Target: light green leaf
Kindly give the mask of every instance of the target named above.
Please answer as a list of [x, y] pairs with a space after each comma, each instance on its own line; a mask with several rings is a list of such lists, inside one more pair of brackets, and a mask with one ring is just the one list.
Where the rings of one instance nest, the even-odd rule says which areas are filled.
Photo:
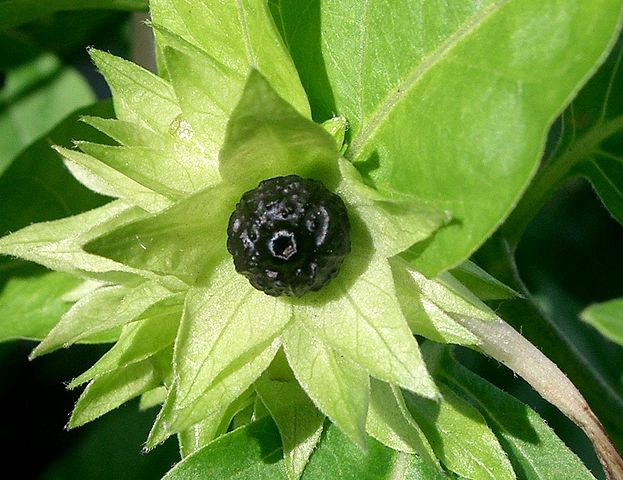
[[581, 318], [586, 322], [592, 325], [605, 336], [618, 344], [623, 345], [623, 299], [620, 298], [589, 306], [581, 314]]
[[218, 2], [183, 0], [159, 0], [152, 5], [153, 21], [201, 48], [217, 61], [237, 73], [240, 78], [246, 78], [251, 69], [257, 69], [265, 76], [281, 97], [295, 107], [302, 115], [309, 117], [309, 108], [306, 95], [300, 83], [296, 70], [274, 25], [268, 9], [266, 0], [243, 0], [236, 2]]
[[363, 367], [374, 377], [403, 387], [429, 398], [436, 398], [437, 390], [424, 365], [416, 342], [400, 309], [393, 285], [391, 269], [385, 259], [369, 258], [353, 242], [353, 250], [346, 259], [336, 280], [320, 291], [311, 293], [300, 299], [295, 300], [296, 308], [301, 310], [301, 318], [306, 324], [313, 336]]
[[158, 134], [152, 130], [135, 123], [117, 119], [101, 118], [88, 115], [81, 117], [81, 121], [97, 129], [112, 139], [123, 145], [130, 146], [139, 146], [156, 148], [166, 144], [166, 137]]
[[51, 269], [74, 274], [121, 280], [132, 279], [134, 271], [125, 266], [110, 260], [85, 253], [82, 249], [82, 245], [108, 227], [120, 224], [144, 215], [140, 209], [127, 207], [123, 202], [118, 201], [78, 215], [59, 220], [31, 225], [0, 239], [0, 253], [39, 263]]
[[291, 307], [280, 298], [268, 296], [254, 288], [245, 277], [235, 272], [232, 260], [226, 260], [217, 266], [212, 273], [207, 287], [193, 287], [188, 291], [184, 312], [176, 341], [175, 367], [176, 375], [176, 408], [188, 407], [222, 378], [249, 362], [271, 345], [291, 320], [292, 316]]
[[370, 403], [366, 426], [367, 433], [374, 438], [388, 447], [398, 451], [418, 455], [432, 465], [439, 464], [436, 457], [424, 434], [407, 409], [402, 394], [398, 388], [372, 378], [370, 383], [371, 388]]
[[556, 435], [550, 427], [530, 408], [460, 365], [445, 352], [441, 357], [439, 367], [435, 372], [435, 376], [477, 407], [480, 411], [506, 451], [519, 478], [530, 479], [536, 478], [543, 479], [558, 478], [595, 479], [577, 457]]
[[147, 441], [147, 448], [152, 448], [162, 442], [171, 435], [188, 429], [199, 422], [213, 418], [220, 423], [222, 419], [228, 414], [227, 407], [244, 393], [270, 364], [279, 348], [278, 342], [273, 342], [264, 351], [260, 352], [250, 361], [246, 363], [239, 363], [236, 367], [219, 376], [202, 395], [194, 402], [183, 408], [176, 408], [178, 395], [175, 391], [175, 385], [170, 389], [168, 397], [158, 416]]
[[141, 394], [139, 406], [139, 410], [142, 411], [147, 410], [159, 405], [163, 404], [167, 396], [167, 390], [165, 386], [160, 386]]
[[31, 359], [50, 352], [62, 347], [66, 348], [77, 342], [103, 332], [120, 327], [128, 323], [135, 321], [152, 305], [167, 297], [172, 295], [170, 291], [155, 282], [146, 282], [136, 287], [132, 288], [116, 285], [99, 288], [76, 303], [72, 307], [31, 354]]
[[77, 286], [81, 282], [75, 276], [57, 272], [47, 272], [36, 276], [22, 278], [18, 276], [12, 278], [4, 285], [0, 294], [0, 341], [19, 339], [27, 339], [40, 340], [45, 337], [58, 321], [61, 316], [70, 308], [71, 304], [63, 300], [63, 296]]
[[450, 271], [451, 275], [480, 299], [484, 301], [492, 300], [514, 299], [512, 298], [522, 297], [522, 295], [492, 276], [470, 260], [465, 261]]
[[116, 115], [119, 120], [137, 123], [162, 134], [168, 134], [171, 124], [181, 113], [171, 85], [161, 78], [131, 62], [101, 51], [91, 49], [90, 54], [97, 67], [104, 76], [112, 92]]
[[[182, 45], [175, 48], [170, 47], [165, 49], [166, 67], [183, 113], [183, 117], [190, 125], [190, 135], [193, 140], [201, 145], [203, 155], [216, 164], [219, 151], [223, 143], [226, 128], [229, 117], [239, 100], [243, 90], [246, 77], [242, 77], [209, 57], [202, 51], [192, 47]], [[178, 48], [185, 48], [181, 52]], [[168, 43], [173, 43], [170, 39]]]
[[228, 405], [222, 405], [221, 411], [214, 411], [211, 414], [189, 428], [181, 432], [177, 436], [180, 448], [181, 457], [184, 458], [205, 446], [213, 440], [224, 434], [229, 430], [239, 428], [236, 424], [236, 419], [250, 407], [252, 411], [254, 400], [257, 398], [252, 388], [249, 389], [233, 401]]
[[137, 11], [147, 11], [148, 0], [46, 0], [42, 2], [38, 0], [5, 0], [0, 3], [0, 30], [5, 30], [34, 20], [38, 18], [52, 14], [57, 11], [70, 10], [95, 9], [107, 9]]
[[440, 343], [451, 343], [463, 345], [476, 345], [480, 342], [476, 336], [466, 329], [441, 308], [429, 299], [421, 294], [408, 271], [400, 259], [391, 259], [391, 264], [396, 291], [402, 311], [413, 333]]
[[348, 129], [348, 122], [346, 118], [342, 116], [336, 116], [322, 123], [323, 128], [334, 138], [336, 145], [340, 151], [340, 153], [343, 153], [342, 150], [344, 147], [344, 143], [346, 132]]
[[286, 358], [280, 350], [269, 368], [262, 375], [255, 384], [256, 391], [278, 426], [283, 445], [285, 469], [290, 480], [298, 480], [301, 476], [306, 465], [312, 453], [320, 439], [325, 416], [317, 410], [314, 404], [301, 388], [289, 367]]
[[135, 363], [105, 375], [94, 380], [89, 384], [79, 399], [68, 423], [68, 428], [74, 428], [85, 424], [114, 409], [133, 398], [156, 387], [160, 384], [160, 377], [149, 360]]
[[412, 266], [400, 258], [396, 258], [391, 261], [397, 270], [398, 268], [406, 270], [411, 278], [413, 285], [417, 290], [419, 295], [429, 300], [441, 309], [444, 313], [459, 315], [476, 318], [487, 321], [493, 321], [497, 319], [496, 314], [483, 302], [448, 273], [441, 274], [436, 279], [430, 280]]
[[132, 322], [124, 326], [119, 339], [111, 349], [104, 355], [88, 370], [75, 379], [68, 385], [70, 389], [115, 370], [146, 359], [161, 350], [172, 345], [182, 313], [182, 298], [178, 295], [161, 300], [150, 306]]
[[[22, 64], [14, 68], [0, 60], [0, 68], [7, 74], [0, 93], [0, 103], [2, 107], [0, 114], [0, 174], [4, 171], [19, 152], [74, 110], [94, 102], [94, 95], [87, 83], [73, 68], [63, 65], [54, 55], [39, 53], [32, 47], [7, 36], [0, 36], [0, 49], [21, 60]], [[0, 14], [0, 26], [5, 18]], [[0, 3], [1, 12], [6, 3]]]
[[303, 321], [297, 320], [286, 333], [284, 337], [284, 348], [288, 361], [298, 382], [317, 407], [339, 427], [351, 440], [363, 448], [366, 444], [365, 427], [369, 401], [369, 382], [368, 375], [360, 366], [352, 362], [317, 338], [307, 329]]
[[497, 439], [477, 410], [444, 385], [439, 385], [443, 398], [440, 402], [436, 403], [408, 393], [404, 395], [409, 410], [426, 435], [436, 455], [447, 468], [463, 477], [475, 480], [491, 480], [516, 479], [512, 466]]
[[236, 188], [226, 184], [220, 184], [213, 187], [209, 187], [177, 203], [168, 209], [154, 216], [127, 225], [96, 239], [85, 246], [86, 251], [144, 270], [175, 275], [191, 283], [199, 276], [208, 272], [210, 268], [227, 255], [225, 247], [228, 216], [233, 210], [240, 194]]
[[150, 212], [158, 212], [169, 206], [172, 202], [164, 196], [136, 182], [122, 173], [112, 168], [89, 155], [76, 151], [60, 147], [53, 147], [63, 158], [66, 167], [77, 180], [93, 191], [110, 197], [122, 199], [131, 204]]
[[340, 157], [339, 164], [342, 180], [336, 191], [355, 211], [368, 227], [368, 232], [379, 255], [389, 257], [397, 254], [425, 239], [449, 221], [449, 214], [407, 195], [388, 195], [366, 185], [358, 171], [346, 160]]
[[[622, 6], [620, 0], [553, 0], [544, 8], [542, 0], [508, 1], [415, 2], [404, 0], [392, 2], [390, 14], [386, 3], [351, 0], [327, 0], [319, 5], [311, 1], [281, 0], [280, 24], [312, 104], [315, 118], [323, 122], [338, 112], [347, 118], [351, 127], [351, 141], [346, 156], [371, 175], [377, 184], [413, 194], [451, 211], [456, 223], [438, 233], [415, 263], [425, 275], [432, 276], [463, 261], [487, 238], [512, 209], [537, 168], [550, 124], [588, 76], [593, 72], [618, 31]], [[582, 55], [570, 56], [569, 52], [582, 45]], [[393, 19], [388, 30], [388, 14]]]
[[[476, 345], [480, 342], [477, 337], [452, 318], [444, 308], [448, 304], [446, 303], [441, 307], [435, 303], [436, 296], [427, 296], [414, 280], [413, 273], [419, 281], [428, 282], [419, 273], [414, 271], [406, 262], [396, 256], [390, 260], [396, 292], [403, 312], [413, 333], [441, 343], [452, 343], [464, 345]], [[467, 307], [471, 312], [471, 306]]]
[[94, 157], [140, 184], [175, 201], [187, 194], [199, 190], [211, 183], [213, 176], [213, 171], [208, 163], [195, 161], [191, 156], [179, 156], [171, 149], [160, 149], [148, 147], [134, 147], [101, 145], [88, 142], [78, 142], [78, 147], [84, 152]]
[[335, 142], [322, 127], [303, 117], [276, 93], [261, 74], [254, 70], [250, 74], [240, 101], [231, 114], [224, 144], [219, 157], [221, 173], [225, 181], [235, 182], [242, 188], [247, 189], [254, 188], [259, 181], [280, 175], [297, 174], [305, 178], [311, 177], [320, 180], [330, 188], [335, 186], [337, 179], [336, 161], [338, 154]]

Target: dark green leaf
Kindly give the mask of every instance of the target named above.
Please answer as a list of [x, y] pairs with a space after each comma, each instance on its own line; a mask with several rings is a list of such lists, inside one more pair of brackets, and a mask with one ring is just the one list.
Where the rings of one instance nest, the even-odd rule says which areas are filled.
[[33, 339], [40, 340], [45, 337], [58, 321], [61, 316], [70, 308], [71, 303], [63, 300], [62, 296], [77, 286], [81, 282], [78, 278], [64, 273], [56, 272], [49, 272], [36, 276], [22, 278], [17, 276], [8, 280], [0, 294], [0, 341], [19, 339]]
[[88, 84], [73, 68], [64, 65], [54, 55], [41, 52], [22, 41], [0, 34], [0, 49], [4, 58], [0, 59], [0, 71], [6, 72], [5, 84], [0, 90], [0, 174], [9, 166], [15, 155], [77, 108], [84, 107], [94, 101], [94, 96]]
[[47, 0], [43, 1], [35, 0], [5, 0], [0, 3], [0, 31], [20, 25], [57, 11], [68, 10], [95, 9], [108, 9], [138, 11], [143, 11], [147, 10], [148, 0]]
[[[207, 478], [223, 480], [287, 480], [282, 458], [282, 448], [278, 429], [270, 417], [265, 417], [217, 440], [187, 458], [172, 469], [162, 480], [202, 480]], [[302, 480], [334, 479], [347, 480], [441, 480], [449, 478], [431, 465], [425, 463], [418, 457], [393, 451], [385, 447], [373, 439], [369, 439], [367, 453], [365, 453], [336, 428], [330, 425], [325, 428], [320, 445], [314, 453], [303, 474]]]
[[480, 411], [508, 454], [518, 478], [527, 480], [540, 479], [568, 478], [589, 480], [594, 478], [579, 459], [556, 435], [553, 431], [533, 410], [458, 364], [447, 352], [443, 353], [436, 349], [431, 349], [439, 362], [435, 375], [441, 381], [474, 404]]

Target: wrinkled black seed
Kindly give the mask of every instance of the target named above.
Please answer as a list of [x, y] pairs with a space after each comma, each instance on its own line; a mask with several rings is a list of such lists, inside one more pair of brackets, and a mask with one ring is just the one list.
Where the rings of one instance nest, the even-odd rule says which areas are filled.
[[276, 177], [263, 181], [254, 189], [243, 194], [229, 220], [227, 247], [233, 258], [236, 270], [247, 278], [254, 287], [272, 296], [300, 296], [309, 291], [317, 291], [335, 277], [345, 257], [350, 251], [350, 225], [345, 205], [340, 197], [330, 192], [318, 181], [291, 175], [284, 177]]

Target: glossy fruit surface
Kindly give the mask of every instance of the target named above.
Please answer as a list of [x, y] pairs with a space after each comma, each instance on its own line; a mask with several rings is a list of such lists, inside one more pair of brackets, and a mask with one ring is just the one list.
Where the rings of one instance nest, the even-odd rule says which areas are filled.
[[345, 205], [340, 197], [326, 189], [321, 182], [291, 175], [284, 177], [276, 177], [263, 181], [254, 189], [243, 194], [229, 220], [227, 248], [232, 255], [236, 270], [247, 277], [253, 286], [269, 295], [276, 296], [286, 295], [299, 297], [308, 291], [317, 291], [336, 276], [345, 257], [350, 251], [350, 225]]

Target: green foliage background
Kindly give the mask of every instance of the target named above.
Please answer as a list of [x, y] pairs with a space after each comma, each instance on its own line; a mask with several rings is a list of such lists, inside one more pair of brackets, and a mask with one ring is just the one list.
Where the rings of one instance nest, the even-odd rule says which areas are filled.
[[[73, 181], [49, 146], [52, 142], [69, 146], [72, 138], [96, 138], [93, 130], [77, 122], [78, 113], [69, 114], [107, 95], [84, 50], [87, 44], [129, 58], [131, 37], [128, 14], [116, 10], [142, 10], [146, 2], [130, 0], [88, 2], [58, 1], [37, 2], [0, 0], [0, 107], [0, 191], [3, 196], [0, 220], [3, 234], [35, 221], [54, 219], [97, 206], [104, 202]], [[577, 172], [589, 176], [610, 213], [604, 208], [585, 179], [573, 179], [551, 197], [531, 193], [517, 211], [543, 208], [526, 231], [500, 231], [518, 242], [517, 260], [519, 272], [538, 304], [551, 320], [550, 330], [526, 328], [524, 332], [552, 358], [560, 363], [583, 391], [619, 446], [623, 446], [623, 426], [613, 406], [623, 404], [623, 348], [605, 339], [593, 327], [579, 321], [580, 312], [591, 304], [623, 296], [620, 273], [623, 269], [623, 230], [613, 216], [621, 221], [621, 170], [607, 162], [622, 144], [621, 134], [606, 137], [602, 146], [553, 179], [558, 182]], [[146, 455], [140, 451], [156, 412], [152, 409], [138, 413], [136, 401], [82, 428], [69, 432], [62, 431], [78, 394], [66, 391], [58, 379], [73, 379], [106, 350], [100, 346], [80, 346], [28, 364], [31, 342], [0, 343], [0, 409], [11, 422], [5, 425], [0, 445], [0, 456], [9, 464], [19, 465], [24, 478], [159, 479], [179, 458], [174, 440]], [[35, 337], [50, 327], [45, 322], [64, 311], [65, 305], [46, 301], [55, 288], [69, 288], [71, 281], [60, 274], [48, 274], [34, 266], [3, 257], [0, 261], [0, 285], [5, 294], [29, 296], [28, 310], [0, 304], [0, 313], [17, 321], [2, 324], [2, 338]], [[555, 161], [565, 142], [573, 142], [569, 125], [576, 125], [575, 135], [581, 135], [597, 123], [593, 115], [605, 108], [609, 118], [618, 118], [622, 108], [618, 56], [613, 56], [551, 131], [551, 145], [545, 157]], [[463, 349], [458, 354], [463, 363], [487, 379], [533, 406], [594, 472], [600, 471], [589, 442], [571, 423], [533, 393], [530, 388], [494, 363]], [[305, 70], [305, 57], [320, 53], [294, 50], [292, 54], [310, 96], [326, 87], [327, 78], [320, 72]], [[506, 270], [497, 234], [474, 257], [491, 272], [502, 275]], [[260, 435], [279, 443], [274, 425], [266, 421], [248, 427], [224, 449], [238, 455], [235, 442], [241, 440], [240, 448], [254, 448], [243, 439]], [[366, 111], [356, 111], [356, 105], [329, 105], [317, 100], [314, 115], [322, 119], [336, 109], [349, 112], [353, 125], [350, 140], [355, 140]], [[344, 448], [338, 452], [345, 464], [366, 466], [358, 451], [348, 449], [336, 428], [327, 429], [325, 446], [334, 444]], [[518, 325], [538, 312], [506, 303], [500, 306], [503, 318]], [[391, 466], [397, 461], [387, 450], [371, 441], [368, 461]], [[454, 260], [435, 256], [435, 250], [422, 260], [422, 267], [432, 273], [451, 265]], [[615, 341], [622, 330], [594, 311], [586, 312], [582, 318], [603, 325]], [[279, 24], [285, 39], [298, 35], [316, 36], [319, 32], [295, 30], [286, 17]], [[308, 467], [309, 478], [329, 464], [321, 448]], [[105, 101], [83, 111], [100, 116], [112, 116], [112, 106]], [[579, 352], [583, 362], [569, 361], [561, 338]], [[424, 464], [404, 464], [405, 471], [433, 475]], [[456, 257], [469, 253], [472, 245], [459, 239]], [[210, 465], [210, 456], [202, 466], [218, 478], [220, 465]], [[168, 478], [189, 478], [182, 470], [173, 470]], [[275, 18], [288, 11], [271, 2]], [[393, 176], [396, 172], [378, 172], [377, 182]], [[609, 98], [602, 98], [609, 81], [615, 93]], [[24, 279], [35, 277], [41, 283], [38, 289]], [[341, 12], [345, 23], [357, 12]], [[456, 241], [459, 236], [451, 233], [442, 243]], [[20, 321], [27, 315], [35, 319], [27, 324]], [[304, 11], [311, 17], [318, 13], [312, 8]], [[351, 24], [353, 37], [362, 32]], [[499, 277], [514, 286], [516, 279]], [[388, 139], [392, 145], [391, 132], [381, 131]], [[483, 222], [482, 229], [491, 229], [491, 223]], [[265, 452], [247, 452], [267, 458]], [[466, 372], [449, 372], [460, 377]]]

